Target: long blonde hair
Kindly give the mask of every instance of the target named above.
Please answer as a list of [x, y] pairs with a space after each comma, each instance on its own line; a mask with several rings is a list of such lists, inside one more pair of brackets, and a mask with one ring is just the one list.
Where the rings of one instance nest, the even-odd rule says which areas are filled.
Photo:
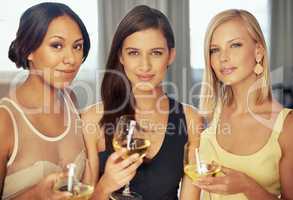
[[224, 86], [218, 79], [211, 66], [210, 59], [210, 45], [212, 36], [216, 28], [222, 24], [233, 19], [241, 19], [246, 27], [251, 38], [256, 42], [262, 45], [264, 52], [264, 56], [260, 64], [264, 67], [264, 72], [259, 76], [261, 77], [257, 80], [261, 82], [259, 87], [256, 91], [256, 104], [261, 104], [267, 99], [272, 99], [271, 83], [270, 76], [269, 71], [270, 73], [269, 67], [267, 49], [263, 34], [259, 25], [255, 17], [250, 13], [248, 11], [235, 9], [232, 9], [221, 12], [212, 18], [208, 26], [205, 36], [204, 50], [205, 62], [205, 66], [201, 90], [200, 103], [200, 109], [202, 113], [208, 116], [208, 118], [211, 118], [218, 103], [227, 104], [231, 104], [233, 100], [233, 94], [232, 90], [230, 86]]

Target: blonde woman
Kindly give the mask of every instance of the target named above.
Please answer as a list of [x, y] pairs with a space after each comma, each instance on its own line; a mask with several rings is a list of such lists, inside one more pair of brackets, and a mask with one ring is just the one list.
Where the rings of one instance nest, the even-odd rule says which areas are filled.
[[[187, 177], [183, 181], [182, 199], [199, 199], [200, 188], [205, 193], [210, 191], [212, 200], [226, 200], [230, 199], [245, 200], [272, 200], [280, 198], [285, 199], [293, 199], [293, 155], [293, 142], [292, 137], [293, 123], [293, 116], [289, 109], [283, 108], [272, 96], [266, 45], [259, 24], [252, 14], [243, 10], [226, 10], [215, 16], [210, 23], [205, 38], [205, 57], [206, 65], [203, 82], [210, 87], [203, 87], [201, 93], [202, 97], [212, 97], [210, 98], [202, 98], [200, 102], [202, 110], [207, 116], [210, 126], [203, 133], [201, 138], [200, 151], [203, 155], [208, 155], [208, 159], [213, 160], [222, 165], [222, 173], [215, 177], [204, 177], [193, 184]], [[204, 195], [204, 199], [208, 199], [210, 195]]]

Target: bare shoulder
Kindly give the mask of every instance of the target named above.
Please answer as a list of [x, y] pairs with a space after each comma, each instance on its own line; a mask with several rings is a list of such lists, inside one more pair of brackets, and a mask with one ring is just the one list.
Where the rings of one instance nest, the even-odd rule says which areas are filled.
[[282, 149], [285, 154], [288, 152], [293, 153], [293, 111], [291, 111], [287, 116], [284, 123], [283, 128], [283, 130], [280, 137], [279, 141]]
[[196, 121], [200, 123], [201, 123], [203, 119], [202, 117], [199, 113], [197, 108], [196, 107], [189, 104], [183, 104], [183, 107], [187, 122], [188, 121]]
[[[9, 115], [7, 111], [3, 108], [0, 107], [0, 119], [1, 123], [0, 128], [0, 190], [2, 189], [3, 187], [4, 181], [6, 174], [6, 169], [7, 163], [9, 159], [10, 154], [12, 147], [12, 143], [13, 141], [10, 133], [12, 133], [13, 129], [13, 125]], [[1, 196], [2, 192], [0, 191], [0, 198]]]
[[102, 118], [104, 109], [103, 104], [102, 102], [98, 102], [98, 103], [91, 105], [87, 107], [80, 112], [82, 120], [84, 120], [86, 122], [97, 122], [97, 124], [100, 120]]
[[12, 151], [14, 139], [13, 136], [14, 131], [13, 122], [10, 115], [6, 109], [0, 107], [0, 119], [1, 123], [0, 128], [0, 155], [3, 159], [3, 155], [4, 157], [8, 157]]
[[103, 131], [100, 127], [99, 123], [103, 115], [103, 106], [102, 102], [99, 102], [95, 104], [90, 106], [89, 106], [82, 111], [81, 112], [82, 125], [83, 129], [84, 136], [88, 150], [90, 148], [94, 149], [97, 148], [102, 151], [105, 147], [104, 135]]

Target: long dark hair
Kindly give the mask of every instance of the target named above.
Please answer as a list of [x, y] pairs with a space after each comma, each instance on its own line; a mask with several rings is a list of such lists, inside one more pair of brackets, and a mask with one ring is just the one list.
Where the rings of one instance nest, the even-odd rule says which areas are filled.
[[29, 8], [22, 14], [19, 25], [15, 40], [11, 44], [9, 48], [8, 55], [9, 59], [15, 63], [18, 68], [29, 69], [29, 63], [27, 59], [30, 53], [34, 52], [41, 44], [47, 32], [50, 22], [56, 18], [64, 15], [69, 16], [72, 20], [76, 22], [79, 27], [81, 31], [84, 42], [83, 55], [83, 62], [87, 58], [90, 47], [90, 41], [88, 33], [86, 28], [80, 17], [65, 4], [59, 3], [46, 2], [35, 5]]
[[121, 115], [128, 114], [135, 114], [134, 104], [135, 106], [135, 99], [131, 88], [131, 84], [125, 73], [123, 66], [120, 62], [119, 58], [124, 40], [130, 35], [136, 32], [152, 28], [154, 29], [158, 29], [162, 32], [166, 39], [168, 48], [171, 49], [175, 47], [175, 41], [173, 31], [167, 17], [163, 13], [156, 9], [154, 9], [144, 5], [140, 5], [133, 8], [121, 21], [115, 33], [112, 43], [106, 66], [106, 71], [103, 78], [101, 88], [101, 95], [104, 108], [104, 112], [99, 124], [104, 129], [106, 141], [106, 148], [112, 150], [112, 140], [114, 129], [116, 128], [117, 120]]

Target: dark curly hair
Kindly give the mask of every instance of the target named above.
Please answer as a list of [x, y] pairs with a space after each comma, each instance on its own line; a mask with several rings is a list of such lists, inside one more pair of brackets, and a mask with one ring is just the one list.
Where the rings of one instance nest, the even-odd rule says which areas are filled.
[[15, 63], [18, 68], [29, 69], [29, 64], [27, 58], [29, 54], [35, 51], [41, 44], [47, 32], [50, 22], [56, 18], [62, 16], [68, 16], [77, 23], [81, 31], [84, 42], [83, 57], [83, 62], [87, 58], [90, 47], [90, 41], [88, 33], [84, 24], [78, 15], [65, 4], [59, 3], [46, 2], [35, 5], [29, 8], [22, 14], [19, 25], [15, 40], [11, 44], [9, 48], [8, 55], [9, 59]]

